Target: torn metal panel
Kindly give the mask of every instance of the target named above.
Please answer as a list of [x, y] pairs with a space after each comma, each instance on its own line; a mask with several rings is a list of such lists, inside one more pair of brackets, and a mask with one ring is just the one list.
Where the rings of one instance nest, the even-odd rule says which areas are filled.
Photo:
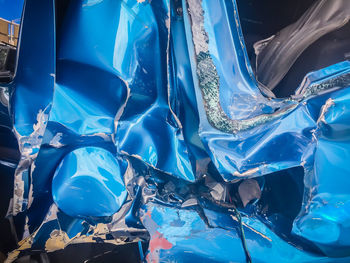
[[[142, 208], [142, 222], [150, 233], [151, 238], [148, 250], [146, 256], [148, 262], [178, 261], [183, 262], [191, 261], [224, 262], [246, 262], [246, 257], [239, 236], [239, 225], [237, 220], [234, 216], [230, 216], [229, 212], [217, 211], [209, 209], [205, 209], [205, 215], [208, 221], [206, 223], [194, 209], [187, 210], [164, 206], [153, 203], [149, 203]], [[252, 261], [253, 262], [345, 262], [350, 258], [327, 259], [326, 257], [319, 257], [296, 248], [285, 242], [257, 219], [259, 218], [242, 216], [243, 226], [245, 230], [245, 237]]]
[[53, 205], [49, 210], [43, 221], [41, 226], [29, 236], [18, 243], [19, 247], [8, 255], [6, 262], [11, 263], [19, 257], [32, 249], [50, 252], [63, 249], [70, 245], [80, 243], [91, 243], [100, 242], [117, 245], [133, 242], [137, 242], [148, 236], [146, 232], [126, 227], [122, 231], [114, 231], [110, 230], [112, 222], [108, 224], [100, 220], [100, 222], [89, 222], [64, 215], [63, 213], [58, 210], [57, 206]]
[[[349, 211], [350, 198], [348, 174], [349, 143], [350, 143], [347, 124], [350, 120], [348, 111], [346, 110], [350, 104], [350, 98], [346, 89], [337, 92], [335, 96], [327, 100], [322, 109], [315, 133], [317, 138], [317, 146], [314, 153], [312, 162], [305, 169], [307, 173], [305, 179], [306, 193], [304, 197], [304, 205], [298, 217], [294, 222], [293, 232], [315, 243], [328, 255], [346, 255], [350, 245], [347, 235], [349, 229], [350, 209]], [[310, 228], [312, 225], [312, 232]]]
[[[96, 243], [120, 245], [131, 243], [141, 244], [139, 254], [143, 258], [143, 245], [148, 246], [145, 260], [151, 262], [175, 261], [268, 262], [348, 262], [350, 257], [349, 220], [350, 181], [347, 177], [349, 156], [350, 62], [341, 62], [308, 74], [295, 93], [290, 98], [278, 99], [255, 79], [247, 54], [236, 1], [213, 0], [111, 1], [68, 1], [64, 10], [53, 2], [42, 5], [34, 0], [27, 0], [18, 55], [17, 73], [11, 86], [10, 103], [14, 129], [22, 156], [16, 171], [15, 178], [13, 215], [19, 247], [8, 255], [8, 262], [35, 252], [50, 253], [78, 243]], [[46, 49], [42, 61], [30, 60], [29, 46], [37, 53], [40, 45], [34, 47], [27, 34], [44, 30]], [[43, 11], [50, 24], [36, 28], [38, 13]], [[55, 26], [53, 13], [61, 13], [60, 20]]]
[[244, 207], [250, 202], [254, 200], [257, 200], [261, 198], [261, 190], [259, 185], [257, 181], [253, 179], [246, 179], [248, 180], [244, 180], [239, 186], [238, 192], [242, 201]]
[[[10, 109], [15, 133], [19, 144], [19, 149], [21, 153], [21, 160], [15, 172], [15, 192], [12, 213], [15, 215], [25, 209], [28, 201], [29, 180], [30, 166], [37, 156], [46, 127], [52, 99], [56, 68], [55, 51], [55, 28], [54, 1], [47, 1], [44, 6], [32, 1], [28, 1], [25, 5], [20, 34], [20, 41], [18, 45], [18, 61], [15, 73], [15, 78], [11, 85]], [[39, 15], [40, 9], [45, 10], [45, 14]], [[39, 57], [44, 58], [39, 61], [36, 59]]]
[[[311, 133], [305, 131], [315, 129], [318, 116], [310, 115], [320, 111], [320, 105], [314, 101], [324, 101], [320, 95], [332, 91], [349, 86], [349, 62], [343, 62], [309, 74], [298, 94], [286, 99], [278, 99], [268, 98], [263, 95], [251, 74], [250, 66], [245, 54], [245, 48], [243, 44], [236, 3], [231, 4], [223, 1], [204, 2], [197, 0], [187, 1], [188, 12], [184, 12], [188, 18], [187, 36], [189, 51], [193, 55], [191, 62], [195, 79], [196, 96], [200, 115], [200, 127], [199, 134], [203, 143], [209, 150], [209, 155], [225, 181], [232, 181], [238, 178], [248, 178], [298, 166], [307, 159], [308, 150], [315, 146]], [[214, 64], [208, 68], [216, 71], [217, 80], [201, 77], [201, 57], [198, 52], [202, 52], [203, 47], [207, 58]], [[214, 99], [216, 109], [222, 108], [222, 114], [208, 108]], [[238, 103], [234, 103], [234, 96], [239, 96], [243, 99]], [[211, 92], [211, 96], [205, 96], [204, 86], [208, 85], [206, 89]], [[220, 20], [216, 19], [219, 11], [221, 15]], [[278, 154], [273, 154], [274, 149], [278, 149]], [[235, 20], [228, 19], [231, 15]], [[226, 60], [227, 55], [232, 59]], [[204, 25], [199, 28], [197, 24]], [[228, 35], [232, 37], [223, 39]], [[286, 146], [285, 141], [290, 141]]]

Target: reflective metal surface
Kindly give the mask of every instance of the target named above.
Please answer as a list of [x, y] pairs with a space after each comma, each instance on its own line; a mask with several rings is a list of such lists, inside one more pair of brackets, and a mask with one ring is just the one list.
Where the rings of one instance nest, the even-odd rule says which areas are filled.
[[65, 156], [57, 168], [52, 180], [52, 191], [53, 199], [59, 208], [66, 213], [74, 217], [103, 216], [109, 216], [117, 212], [120, 208], [125, 200], [127, 194], [121, 174], [121, 170], [117, 161], [111, 153], [105, 150], [94, 147], [87, 147], [75, 150]]
[[[13, 130], [17, 138], [21, 156], [14, 175], [14, 195], [8, 216], [13, 219], [19, 246], [8, 255], [8, 262], [34, 251], [51, 252], [63, 249], [72, 244], [101, 242], [119, 246], [128, 243], [145, 244], [147, 249], [140, 245], [140, 257], [149, 262], [191, 262], [348, 262], [350, 258], [350, 185], [348, 164], [350, 159], [350, 62], [345, 61], [308, 74], [293, 96], [283, 99], [276, 99], [271, 91], [257, 82], [249, 62], [240, 24], [236, 1], [212, 0], [152, 1], [130, 0], [97, 0], [69, 1], [63, 15], [55, 19], [55, 13], [60, 12], [59, 1], [26, 0], [22, 22], [16, 74], [12, 83], [2, 85], [1, 89], [10, 94], [9, 107]], [[1, 114], [6, 116], [6, 106], [1, 106]]]

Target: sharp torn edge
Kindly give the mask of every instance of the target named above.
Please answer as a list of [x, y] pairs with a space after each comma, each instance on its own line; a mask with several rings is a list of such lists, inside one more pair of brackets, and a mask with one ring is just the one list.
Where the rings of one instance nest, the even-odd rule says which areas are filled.
[[317, 141], [318, 139], [319, 134], [320, 130], [320, 124], [322, 123], [327, 124], [325, 118], [325, 116], [330, 108], [336, 104], [332, 98], [329, 98], [321, 108], [319, 116], [316, 122], [316, 126], [315, 128], [311, 130], [312, 138], [313, 141]]
[[[55, 229], [50, 233], [50, 237], [46, 240], [45, 247], [45, 252], [52, 252], [63, 249], [69, 245], [75, 244], [88, 243], [95, 243], [99, 240], [103, 240], [104, 243], [115, 245], [120, 245], [142, 241], [144, 241], [140, 238], [135, 236], [134, 239], [130, 240], [130, 236], [123, 236], [117, 237], [113, 236], [108, 224], [99, 223], [95, 226], [91, 225], [89, 231], [87, 231], [88, 235], [81, 235], [81, 233], [76, 234], [74, 237], [70, 238], [66, 232], [60, 229]], [[18, 248], [9, 253], [5, 263], [12, 263], [17, 259], [21, 252], [30, 249], [32, 246], [37, 234], [39, 233], [43, 225], [51, 221], [59, 220], [57, 216], [58, 209], [56, 205], [52, 205], [46, 217], [43, 222], [38, 229], [29, 236], [25, 238], [18, 243]], [[114, 239], [108, 239], [107, 235], [111, 234]], [[139, 232], [139, 229], [135, 229], [131, 228], [130, 230], [133, 231], [134, 230]]]
[[[260, 167], [255, 167], [257, 168], [253, 168], [246, 171], [242, 173], [241, 173], [237, 171], [235, 171], [233, 175], [237, 177], [246, 177], [252, 175], [256, 173], [260, 170]], [[267, 165], [262, 165], [265, 166]]]
[[229, 118], [223, 110], [220, 104], [219, 88], [219, 76], [209, 51], [209, 38], [204, 26], [204, 11], [202, 7], [202, 0], [187, 0], [189, 17], [191, 22], [192, 39], [194, 46], [196, 56], [195, 60], [199, 85], [201, 91], [208, 122], [215, 128], [226, 133], [235, 133], [253, 128], [279, 118], [287, 114], [295, 109], [303, 99], [313, 96], [332, 89], [337, 89], [345, 87], [350, 84], [350, 73], [336, 76], [321, 83], [315, 83], [306, 88], [301, 98], [288, 98], [284, 100], [294, 103], [271, 114], [264, 114], [251, 118], [243, 120], [234, 120]]
[[33, 125], [33, 132], [28, 136], [21, 136], [14, 127], [14, 133], [17, 139], [21, 156], [20, 161], [16, 169], [14, 177], [14, 188], [13, 205], [12, 214], [16, 215], [23, 210], [25, 206], [28, 202], [28, 199], [24, 197], [25, 189], [25, 185], [23, 177], [28, 175], [30, 173], [29, 168], [34, 162], [38, 154], [46, 128], [48, 120], [48, 114], [51, 105], [49, 104], [42, 110], [40, 109], [37, 115], [37, 123]]
[[55, 148], [60, 148], [64, 146], [66, 146], [60, 142], [62, 138], [63, 134], [63, 133], [60, 132], [58, 133], [50, 140], [49, 145]]
[[173, 110], [171, 106], [170, 99], [171, 92], [170, 89], [170, 74], [169, 69], [170, 65], [169, 60], [170, 62], [170, 55], [169, 57], [170, 51], [170, 47], [171, 27], [171, 16], [170, 12], [171, 8], [170, 6], [170, 2], [169, 1], [168, 12], [168, 16], [165, 22], [168, 34], [167, 43], [166, 53], [167, 65], [167, 101], [169, 109], [177, 124], [182, 133], [182, 130], [183, 128], [180, 120]]
[[131, 95], [131, 91], [128, 82], [122, 79], [121, 79], [124, 83], [126, 86], [127, 93], [125, 101], [118, 111], [117, 112], [114, 119], [114, 132], [112, 138], [113, 143], [116, 145], [116, 142], [115, 137], [117, 133], [118, 125], [118, 123], [126, 107], [128, 102]]
[[149, 163], [145, 160], [139, 155], [135, 154], [130, 154], [125, 151], [122, 150], [121, 153], [122, 154], [126, 156], [132, 157], [141, 161], [147, 166], [150, 167], [155, 170], [171, 176], [175, 176], [174, 175], [168, 172], [162, 170]]
[[253, 128], [257, 126], [281, 117], [287, 114], [293, 110], [299, 105], [296, 102], [271, 114], [262, 114], [258, 116], [243, 120], [234, 120], [227, 116], [220, 104], [219, 83], [220, 78], [210, 54], [209, 49], [209, 38], [204, 28], [204, 11], [202, 7], [202, 0], [187, 0], [189, 13], [189, 17], [191, 21], [192, 39], [194, 46], [196, 57], [195, 59], [197, 71], [198, 83], [201, 90], [204, 106], [209, 123], [215, 128], [226, 133], [235, 133]]
[[321, 123], [322, 122], [326, 124], [325, 115], [331, 107], [335, 105], [335, 103], [333, 99], [331, 98], [329, 98], [322, 107], [321, 110], [319, 117], [316, 123], [317, 123], [317, 125]]

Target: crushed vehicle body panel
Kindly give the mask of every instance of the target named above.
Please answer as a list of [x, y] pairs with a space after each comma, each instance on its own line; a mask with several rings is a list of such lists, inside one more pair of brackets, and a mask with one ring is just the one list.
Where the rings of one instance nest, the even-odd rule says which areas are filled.
[[7, 214], [17, 243], [7, 256], [6, 262], [13, 262], [21, 257], [38, 253], [51, 254], [78, 244], [96, 243], [118, 247], [134, 246], [139, 261], [156, 262], [186, 262], [190, 261], [221, 262], [348, 262], [350, 258], [350, 116], [350, 62], [345, 59], [308, 71], [290, 96], [280, 97], [275, 91], [282, 87], [288, 73], [313, 43], [338, 30], [348, 30], [350, 15], [349, 1], [314, 0], [300, 18], [274, 35], [254, 42], [256, 66], [249, 52], [239, 11], [239, 1], [211, 0], [123, 0], [43, 1], [25, 0], [14, 75], [8, 83], [1, 83], [1, 125], [19, 144], [0, 156], [0, 164], [10, 169], [7, 173], [14, 178], [13, 194]]

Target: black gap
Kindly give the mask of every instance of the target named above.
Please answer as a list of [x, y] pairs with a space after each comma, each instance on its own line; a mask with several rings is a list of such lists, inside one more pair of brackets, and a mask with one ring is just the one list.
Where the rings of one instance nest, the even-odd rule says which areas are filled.
[[307, 48], [297, 60], [287, 74], [282, 80], [273, 90], [274, 94], [278, 97], [287, 97], [293, 94], [300, 84], [305, 76], [310, 72], [318, 70], [346, 60], [350, 60], [350, 22], [345, 26], [322, 37]]
[[[237, 1], [241, 25], [247, 48], [249, 57], [252, 61], [254, 58], [254, 53], [253, 44], [258, 41], [272, 36], [285, 27], [297, 21], [302, 15], [316, 0], [241, 0]], [[251, 64], [255, 66], [255, 62]]]
[[[319, 0], [286, 0], [282, 1], [278, 0], [239, 0], [237, 1], [242, 29], [249, 58], [252, 66], [255, 72], [255, 55], [253, 45], [258, 41], [270, 37], [289, 25], [297, 21], [309, 7]], [[308, 47], [301, 55], [293, 65], [281, 82], [273, 89], [273, 93], [280, 98], [286, 97], [293, 95], [305, 76], [310, 72], [318, 70], [346, 60], [350, 60], [350, 22], [347, 25], [324, 36]]]

